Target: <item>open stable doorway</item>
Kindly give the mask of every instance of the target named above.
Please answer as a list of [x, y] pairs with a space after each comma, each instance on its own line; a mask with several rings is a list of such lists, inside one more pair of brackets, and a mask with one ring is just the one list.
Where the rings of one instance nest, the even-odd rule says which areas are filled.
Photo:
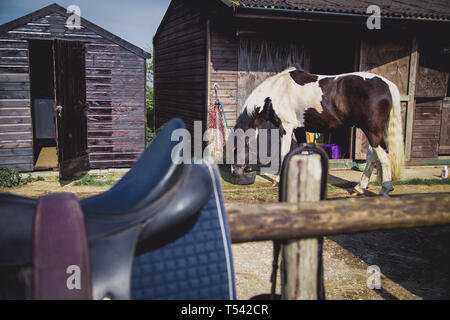
[[36, 41], [29, 41], [30, 84], [31, 92], [31, 102], [33, 129], [33, 157], [35, 170], [49, 169], [58, 167], [56, 122], [54, 108], [55, 110], [54, 68], [53, 41], [46, 41], [42, 40]]
[[31, 101], [33, 129], [33, 139], [34, 161], [35, 170], [54, 169], [58, 168], [62, 171], [69, 167], [74, 167], [73, 162], [77, 162], [76, 167], [88, 166], [87, 155], [87, 118], [85, 64], [85, 49], [83, 43], [74, 41], [50, 40], [30, 40], [29, 45]]
[[[347, 36], [347, 33], [338, 30], [334, 31], [325, 30], [323, 36], [319, 38], [327, 41], [319, 40], [313, 41], [311, 59], [311, 72], [315, 74], [328, 75], [335, 75], [349, 73], [357, 71], [355, 63], [357, 57], [356, 53], [359, 46], [358, 42], [352, 37]], [[340, 128], [330, 132], [321, 134], [320, 142], [326, 145], [334, 145], [339, 146], [339, 153], [337, 153], [340, 159], [353, 159], [353, 128]], [[333, 153], [334, 157], [337, 154]]]

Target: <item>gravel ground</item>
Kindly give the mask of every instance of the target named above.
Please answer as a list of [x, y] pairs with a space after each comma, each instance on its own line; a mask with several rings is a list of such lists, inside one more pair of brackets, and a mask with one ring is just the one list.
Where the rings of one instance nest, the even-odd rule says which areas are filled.
[[[450, 299], [450, 227], [440, 227], [397, 231], [375, 232], [352, 235], [347, 235], [325, 238], [323, 255], [326, 298], [332, 300], [349, 299], [353, 300], [434, 299]], [[233, 249], [238, 297], [244, 300], [262, 294], [269, 294], [271, 285], [270, 280], [272, 265], [272, 242], [267, 242], [233, 245]], [[224, 182], [224, 193], [227, 204], [237, 204], [260, 203], [277, 201], [278, 189], [271, 186], [271, 182], [259, 176], [255, 185], [250, 187], [232, 186]], [[335, 199], [352, 197], [346, 188], [335, 187], [350, 182], [357, 182], [361, 176], [360, 172], [349, 170], [331, 170], [329, 181], [334, 186], [329, 188], [328, 198]], [[439, 179], [440, 168], [428, 167], [414, 167], [404, 170], [403, 179], [421, 178], [426, 179]], [[396, 186], [394, 194], [450, 192], [450, 186], [446, 185], [426, 186]], [[367, 268], [374, 265], [378, 266], [382, 274], [382, 290], [371, 290], [367, 288]], [[379, 187], [370, 186], [369, 192], [379, 193]], [[278, 285], [277, 292], [280, 293], [280, 282], [278, 274]]]

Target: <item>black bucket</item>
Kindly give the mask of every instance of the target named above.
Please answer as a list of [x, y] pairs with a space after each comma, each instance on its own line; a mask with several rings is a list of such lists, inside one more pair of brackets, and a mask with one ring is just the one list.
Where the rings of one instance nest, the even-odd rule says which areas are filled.
[[247, 172], [243, 174], [238, 174], [232, 173], [229, 166], [225, 167], [220, 167], [220, 172], [222, 177], [225, 181], [235, 185], [251, 185], [255, 183], [257, 173], [255, 172]]

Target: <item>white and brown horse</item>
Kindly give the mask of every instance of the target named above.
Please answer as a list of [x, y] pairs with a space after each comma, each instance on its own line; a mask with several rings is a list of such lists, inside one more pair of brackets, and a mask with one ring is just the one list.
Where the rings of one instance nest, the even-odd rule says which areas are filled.
[[[360, 183], [354, 190], [362, 194], [368, 186], [372, 172], [377, 162], [381, 165], [382, 170], [378, 170], [383, 182], [383, 186], [380, 194], [387, 196], [393, 189], [392, 180], [399, 178], [404, 159], [404, 150], [400, 94], [396, 85], [390, 81], [376, 74], [360, 72], [332, 76], [314, 75], [292, 68], [290, 68], [266, 80], [254, 90], [248, 98], [240, 115], [235, 129], [261, 128], [265, 121], [269, 121], [279, 128], [282, 139], [281, 157], [284, 158], [290, 150], [293, 131], [297, 128], [304, 128], [309, 132], [329, 132], [338, 128], [355, 126], [363, 130], [368, 140], [368, 149], [367, 164]], [[239, 173], [243, 168], [235, 165], [232, 170]]]

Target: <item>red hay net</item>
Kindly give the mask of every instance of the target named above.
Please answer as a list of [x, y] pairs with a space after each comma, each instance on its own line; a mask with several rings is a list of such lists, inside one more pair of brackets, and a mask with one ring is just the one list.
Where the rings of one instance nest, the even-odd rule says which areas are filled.
[[208, 110], [207, 128], [209, 131], [209, 156], [215, 161], [222, 160], [223, 154], [225, 149], [226, 139], [226, 128], [224, 124], [224, 119], [220, 111], [220, 106], [214, 103], [208, 106]]

